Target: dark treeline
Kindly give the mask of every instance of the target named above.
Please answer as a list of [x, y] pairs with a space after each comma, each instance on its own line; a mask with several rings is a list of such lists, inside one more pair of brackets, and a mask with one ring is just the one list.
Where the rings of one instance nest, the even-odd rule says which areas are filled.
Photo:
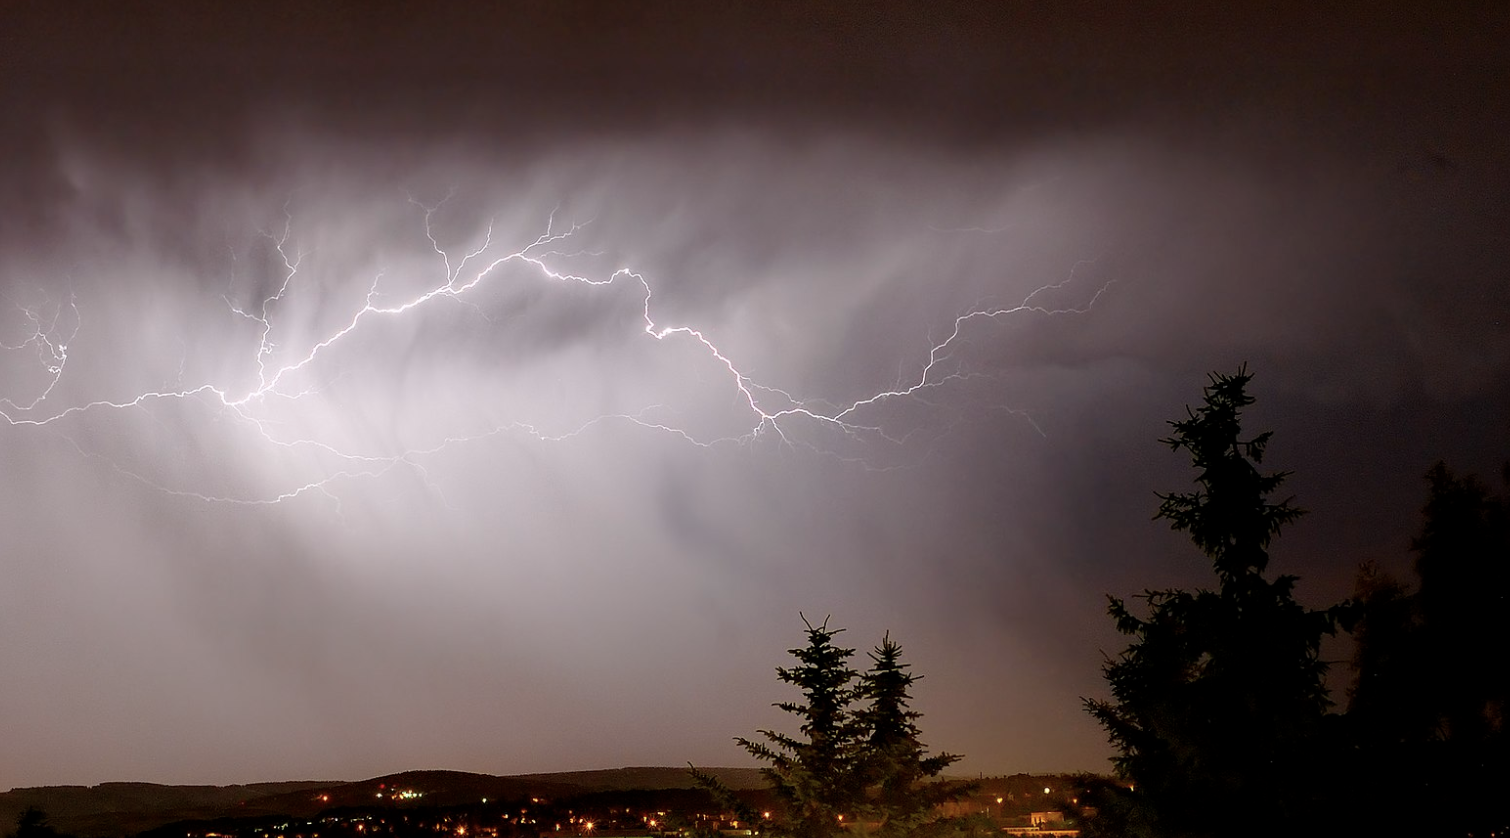
[[[1251, 375], [1242, 369], [1235, 375], [1214, 375], [1202, 405], [1171, 425], [1170, 448], [1187, 451], [1197, 472], [1195, 491], [1162, 495], [1157, 517], [1186, 533], [1213, 564], [1214, 589], [1144, 591], [1137, 609], [1112, 596], [1110, 614], [1132, 643], [1104, 666], [1112, 698], [1085, 702], [1112, 739], [1118, 782], [1099, 782], [1087, 834], [1127, 836], [1389, 835], [1489, 836], [1510, 830], [1510, 775], [1504, 715], [1510, 694], [1510, 504], [1477, 477], [1456, 475], [1442, 463], [1430, 469], [1420, 534], [1413, 540], [1414, 579], [1396, 580], [1365, 563], [1353, 598], [1323, 610], [1305, 608], [1294, 597], [1296, 577], [1265, 575], [1270, 541], [1303, 512], [1278, 494], [1287, 473], [1260, 471], [1269, 432], [1245, 438], [1240, 423]], [[1355, 643], [1351, 686], [1344, 698], [1329, 695], [1320, 650], [1323, 636], [1350, 632]]]

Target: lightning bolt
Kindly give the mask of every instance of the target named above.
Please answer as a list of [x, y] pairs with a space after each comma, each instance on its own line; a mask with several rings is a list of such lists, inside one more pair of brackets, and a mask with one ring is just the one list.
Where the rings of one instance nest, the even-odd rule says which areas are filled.
[[[54, 430], [80, 457], [102, 461], [121, 476], [168, 495], [212, 503], [268, 506], [315, 494], [340, 504], [340, 483], [376, 479], [400, 470], [409, 471], [443, 498], [443, 487], [429, 477], [425, 460], [445, 450], [504, 434], [518, 434], [544, 442], [562, 442], [609, 423], [625, 423], [699, 447], [748, 446], [762, 439], [869, 467], [877, 467], [864, 452], [877, 445], [901, 447], [920, 430], [889, 430], [882, 407], [898, 401], [936, 407], [952, 386], [989, 375], [969, 371], [961, 356], [971, 336], [1015, 318], [1073, 316], [1087, 313], [1110, 288], [1110, 281], [1086, 289], [1078, 274], [1090, 261], [1075, 264], [1064, 278], [1038, 287], [1012, 305], [979, 306], [959, 314], [891, 386], [845, 402], [800, 397], [789, 390], [754, 379], [703, 327], [661, 321], [653, 284], [643, 273], [622, 267], [597, 277], [575, 273], [560, 266], [591, 251], [571, 250], [587, 224], [559, 224], [552, 211], [540, 233], [521, 247], [507, 249], [490, 220], [473, 245], [458, 253], [445, 247], [436, 232], [436, 215], [446, 201], [428, 205], [412, 198], [435, 271], [429, 282], [403, 295], [386, 289], [385, 275], [377, 271], [366, 282], [366, 294], [335, 323], [304, 342], [286, 338], [280, 326], [299, 290], [320, 290], [305, 265], [317, 254], [298, 247], [294, 216], [285, 205], [281, 228], [258, 233], [275, 257], [277, 276], [272, 288], [249, 304], [237, 303], [239, 284], [234, 271], [221, 299], [232, 318], [250, 324], [254, 337], [244, 354], [245, 385], [205, 380], [185, 386], [182, 360], [173, 386], [136, 392], [125, 398], [101, 398], [60, 404], [59, 389], [73, 360], [68, 349], [85, 325], [84, 311], [75, 297], [26, 301], [2, 298], [13, 313], [10, 338], [0, 348], [27, 371], [11, 383], [31, 390], [29, 396], [0, 396], [0, 418], [12, 428]], [[641, 340], [685, 344], [703, 355], [746, 420], [742, 427], [721, 435], [703, 436], [668, 418], [662, 405], [646, 404], [639, 411], [596, 415], [569, 428], [549, 430], [526, 421], [501, 422], [477, 433], [457, 433], [398, 450], [367, 451], [322, 435], [288, 431], [275, 409], [322, 399], [344, 372], [301, 386], [300, 379], [320, 376], [327, 356], [378, 324], [422, 317], [424, 311], [448, 302], [466, 306], [494, 329], [508, 328], [472, 298], [516, 268], [539, 282], [602, 288], [625, 286], [632, 292]], [[69, 427], [91, 415], [133, 412], [159, 421], [157, 410], [179, 402], [246, 431], [269, 452], [313, 452], [324, 465], [307, 481], [294, 476], [267, 491], [219, 491], [174, 484], [77, 442]], [[863, 453], [854, 456], [813, 438], [815, 428], [852, 444]], [[1080, 303], [1055, 306], [1049, 298], [1078, 292]], [[1040, 435], [1044, 431], [1022, 410], [1000, 407], [1027, 420]]]

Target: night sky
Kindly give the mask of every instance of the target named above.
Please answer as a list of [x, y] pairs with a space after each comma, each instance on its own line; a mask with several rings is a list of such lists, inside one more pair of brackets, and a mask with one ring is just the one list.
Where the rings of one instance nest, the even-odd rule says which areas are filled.
[[481, 7], [346, 3], [0, 3], [0, 787], [126, 780], [191, 783], [360, 778], [419, 767], [515, 773], [643, 765], [750, 765], [731, 737], [786, 723], [774, 669], [803, 638], [799, 613], [849, 629], [840, 638], [864, 650], [890, 630], [914, 666], [925, 743], [962, 754], [961, 773], [1108, 769], [1109, 747], [1079, 698], [1102, 695], [1102, 657], [1125, 646], [1105, 615], [1105, 594], [1211, 582], [1206, 560], [1153, 516], [1157, 492], [1188, 487], [1189, 461], [1157, 443], [1213, 371], [1255, 371], [1249, 428], [1276, 430], [1269, 457], [1308, 514], [1282, 537], [1272, 568], [1301, 575], [1301, 600], [1320, 606], [1344, 597], [1364, 559], [1403, 572], [1432, 462], [1493, 476], [1510, 451], [1510, 13], [1504, 4], [1263, 5], [1265, 12], [1095, 4], [532, 3]]

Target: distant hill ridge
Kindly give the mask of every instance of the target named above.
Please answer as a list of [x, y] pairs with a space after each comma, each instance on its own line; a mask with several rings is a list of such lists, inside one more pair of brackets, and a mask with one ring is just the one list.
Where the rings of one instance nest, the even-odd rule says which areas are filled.
[[[503, 776], [444, 770], [410, 771], [358, 781], [300, 781], [221, 786], [112, 782], [91, 786], [51, 786], [14, 789], [0, 794], [0, 835], [10, 832], [21, 812], [32, 806], [45, 810], [52, 825], [61, 832], [86, 838], [134, 834], [177, 821], [263, 814], [311, 815], [328, 808], [377, 805], [405, 791], [415, 793], [429, 805], [451, 805], [490, 797], [505, 799], [535, 796], [555, 798], [604, 791], [692, 788], [693, 783], [686, 767], [627, 767], [614, 769]], [[747, 768], [704, 768], [735, 790], [764, 787], [759, 769]]]

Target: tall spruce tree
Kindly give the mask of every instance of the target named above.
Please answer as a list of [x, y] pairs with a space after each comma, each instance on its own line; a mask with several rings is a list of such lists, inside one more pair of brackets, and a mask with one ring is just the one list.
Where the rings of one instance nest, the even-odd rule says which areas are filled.
[[778, 679], [802, 690], [802, 702], [779, 702], [775, 706], [800, 718], [800, 737], [769, 730], [758, 730], [766, 742], [737, 738], [738, 744], [765, 765], [761, 770], [783, 808], [783, 817], [771, 831], [799, 838], [828, 838], [843, 832], [841, 816], [852, 819], [863, 808], [862, 729], [851, 706], [857, 696], [854, 680], [858, 673], [848, 665], [855, 650], [836, 645], [834, 639], [843, 629], [829, 629], [827, 620], [815, 627], [803, 616], [808, 645], [788, 651], [799, 661], [795, 667], [778, 667]]
[[911, 708], [911, 686], [920, 677], [909, 672], [910, 665], [902, 662], [901, 646], [887, 634], [870, 654], [872, 666], [862, 677], [858, 696], [867, 704], [855, 714], [866, 736], [864, 770], [867, 793], [866, 820], [876, 825], [874, 834], [888, 838], [928, 835], [951, 827], [939, 813], [939, 805], [965, 797], [974, 788], [972, 784], [938, 779], [941, 772], [962, 757], [945, 752], [930, 757], [920, 739], [921, 732], [915, 721], [923, 715]]
[[1321, 790], [1313, 779], [1329, 704], [1318, 646], [1332, 629], [1335, 614], [1306, 609], [1293, 598], [1294, 576], [1264, 577], [1270, 543], [1283, 527], [1303, 513], [1287, 500], [1272, 501], [1287, 474], [1259, 471], [1270, 433], [1243, 439], [1240, 413], [1254, 401], [1246, 390], [1252, 376], [1243, 367], [1234, 375], [1213, 375], [1202, 405], [1171, 425], [1174, 433], [1162, 442], [1191, 456], [1198, 486], [1194, 492], [1163, 494], [1156, 519], [1168, 520], [1175, 530], [1186, 532], [1210, 561], [1217, 577], [1217, 590], [1146, 590], [1147, 617], [1136, 616], [1121, 598], [1109, 597], [1109, 611], [1120, 631], [1134, 638], [1130, 646], [1104, 666], [1112, 700], [1085, 700], [1088, 711], [1104, 726], [1117, 752], [1113, 763], [1124, 784], [1113, 787], [1101, 802], [1101, 830], [1124, 835], [1173, 836], [1264, 835], [1314, 827]]

